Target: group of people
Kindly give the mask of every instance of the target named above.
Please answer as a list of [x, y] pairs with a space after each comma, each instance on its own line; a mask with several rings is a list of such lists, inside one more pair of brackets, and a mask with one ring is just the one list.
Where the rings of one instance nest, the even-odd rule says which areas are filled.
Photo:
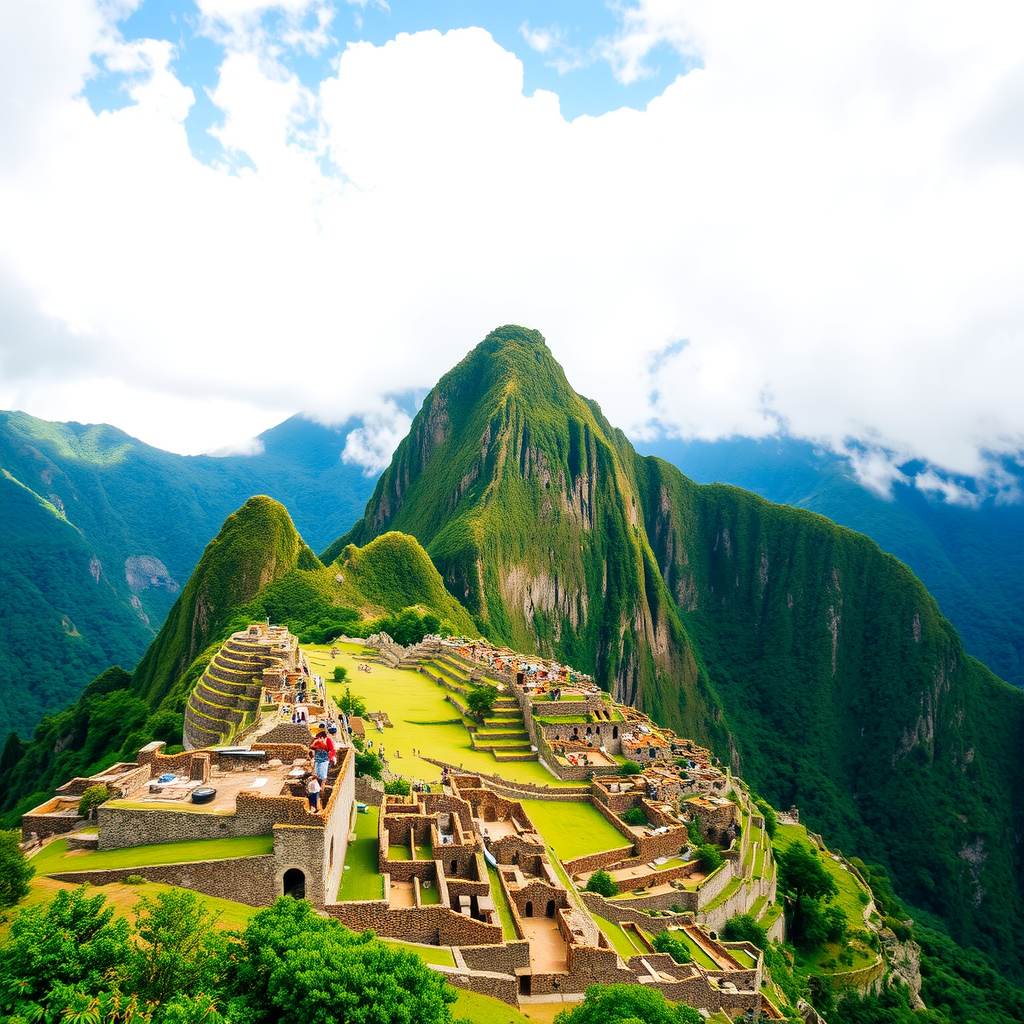
[[336, 763], [337, 757], [333, 741], [325, 728], [321, 728], [309, 747], [309, 754], [313, 762], [313, 772], [307, 774], [304, 778], [306, 792], [309, 804], [308, 813], [314, 814], [319, 812], [320, 796], [326, 782], [330, 766]]
[[357, 671], [361, 671], [367, 673], [371, 673], [371, 665], [361, 662], [356, 665]]

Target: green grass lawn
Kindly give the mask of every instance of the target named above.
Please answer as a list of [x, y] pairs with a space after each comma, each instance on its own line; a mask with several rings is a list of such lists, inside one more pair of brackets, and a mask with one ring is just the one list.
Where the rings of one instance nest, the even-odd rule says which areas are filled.
[[594, 919], [601, 930], [620, 956], [625, 960], [634, 955], [636, 951], [630, 939], [619, 924], [605, 919], [593, 913]]
[[741, 966], [752, 969], [756, 967], [756, 959], [748, 952], [742, 949], [730, 948], [729, 953]]
[[[565, 785], [537, 762], [496, 762], [491, 753], [472, 749], [469, 733], [461, 722], [451, 721], [460, 718], [458, 709], [445, 700], [446, 690], [422, 673], [406, 669], [391, 669], [374, 663], [370, 674], [356, 671], [353, 651], [343, 649], [341, 655], [333, 661], [329, 657], [330, 646], [303, 646], [313, 670], [328, 679], [328, 694], [338, 700], [347, 686], [366, 702], [368, 711], [385, 710], [393, 726], [381, 734], [371, 727], [368, 736], [375, 742], [384, 741], [391, 770], [413, 780], [438, 781], [441, 769], [411, 754], [413, 749], [471, 772], [498, 774], [506, 779], [555, 787]], [[332, 682], [333, 668], [338, 665], [348, 668], [349, 677], [344, 684]]]
[[694, 961], [707, 969], [716, 971], [721, 969], [715, 960], [685, 931], [681, 929], [670, 929], [674, 936], [685, 944]]
[[38, 874], [75, 871], [102, 870], [184, 862], [223, 859], [271, 854], [273, 850], [273, 836], [257, 836], [153, 844], [108, 851], [67, 851], [65, 838], [54, 840], [33, 856], [31, 862]]
[[429, 888], [424, 888], [421, 883], [420, 896], [421, 905], [433, 905], [440, 903], [440, 893], [438, 887], [432, 883]]
[[547, 801], [530, 799], [522, 801], [524, 809], [549, 846], [553, 848], [558, 858], [563, 861], [571, 860], [586, 855], [627, 846], [628, 842], [600, 813], [591, 803]]
[[404, 861], [412, 860], [412, 852], [409, 846], [401, 844], [390, 844], [388, 851], [389, 859]]
[[379, 808], [370, 806], [366, 814], [356, 814], [356, 840], [349, 843], [338, 897], [338, 901], [361, 900], [378, 900], [384, 898], [383, 877], [378, 870], [378, 832]]
[[[143, 894], [152, 897], [175, 888], [161, 883], [143, 883], [139, 884], [111, 883], [93, 890], [92, 894], [102, 894], [110, 905], [114, 907], [116, 915], [135, 920], [133, 909]], [[6, 912], [7, 921], [0, 920], [0, 940], [6, 937], [11, 922], [20, 909], [47, 903], [61, 890], [78, 888], [75, 884], [63, 882], [38, 875], [32, 879], [29, 894], [12, 910]], [[258, 909], [241, 903], [200, 894], [196, 894], [206, 907], [217, 914], [216, 927], [220, 929], [242, 930]]]
[[435, 859], [433, 856], [432, 847], [429, 845], [417, 845], [415, 851], [415, 856], [417, 860], [431, 860]]
[[510, 908], [505, 898], [496, 869], [488, 865], [488, 874], [493, 898], [503, 930], [504, 940], [509, 941], [515, 941], [519, 938], [516, 933]]
[[526, 1016], [514, 1008], [500, 1000], [464, 990], [458, 990], [458, 998], [452, 1009], [453, 1019], [467, 1019], [476, 1024], [542, 1024], [553, 1020], [554, 1012], [566, 1008], [563, 1003], [537, 1004], [529, 1006], [530, 1015]]
[[393, 948], [405, 950], [416, 954], [429, 964], [454, 967], [456, 962], [449, 947], [434, 947], [402, 942], [397, 940], [381, 938], [380, 941]]

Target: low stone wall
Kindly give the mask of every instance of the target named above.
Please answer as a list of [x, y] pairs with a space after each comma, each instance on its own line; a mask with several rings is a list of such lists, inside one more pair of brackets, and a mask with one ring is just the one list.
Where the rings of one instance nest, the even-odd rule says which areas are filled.
[[276, 898], [274, 854], [232, 859], [144, 866], [117, 869], [54, 873], [47, 877], [76, 884], [104, 885], [113, 882], [120, 882], [132, 875], [140, 875], [148, 881], [175, 885], [211, 896], [237, 901], [256, 907], [269, 906]]
[[359, 802], [378, 807], [382, 805], [384, 798], [384, 784], [367, 776], [356, 776], [355, 781], [355, 799]]
[[588, 873], [601, 868], [606, 868], [612, 865], [619, 867], [630, 866], [623, 862], [633, 859], [633, 846], [627, 846], [580, 857], [563, 863], [565, 870], [571, 875], [579, 873]]
[[507, 941], [501, 945], [463, 946], [458, 949], [467, 967], [476, 970], [489, 970], [501, 973], [513, 974], [518, 969], [528, 969], [530, 965], [530, 949], [529, 942], [525, 940]]
[[456, 987], [498, 999], [514, 1007], [518, 1006], [518, 979], [511, 975], [487, 971], [468, 970], [444, 965], [428, 965], [433, 970], [444, 975], [447, 982]]
[[491, 925], [456, 912], [440, 904], [427, 906], [391, 909], [386, 900], [374, 901], [354, 901], [329, 904], [324, 908], [326, 913], [357, 932], [369, 929], [382, 937], [432, 945], [453, 946], [499, 944], [503, 941], [501, 925]]
[[23, 841], [28, 841], [34, 832], [40, 841], [75, 830], [87, 819], [74, 813], [65, 814], [59, 813], [47, 813], [61, 806], [73, 807], [75, 805], [67, 803], [59, 798], [53, 798], [40, 806], [30, 813], [23, 815], [21, 820]]
[[[478, 777], [495, 793], [514, 800], [535, 799], [568, 802], [590, 802], [590, 785], [575, 787], [553, 787], [531, 783], [522, 783], [504, 779], [498, 776], [477, 772], [471, 773]], [[420, 758], [440, 768], [446, 768], [453, 774], [468, 774], [463, 768], [447, 762], [428, 757]]]
[[602, 917], [618, 923], [629, 921], [643, 925], [646, 930], [659, 931], [670, 924], [675, 925], [680, 923], [679, 919], [654, 917], [644, 914], [643, 910], [670, 911], [673, 906], [681, 906], [687, 911], [696, 910], [696, 894], [692, 892], [678, 891], [637, 899], [608, 900], [598, 894], [583, 890], [579, 893], [588, 909]]

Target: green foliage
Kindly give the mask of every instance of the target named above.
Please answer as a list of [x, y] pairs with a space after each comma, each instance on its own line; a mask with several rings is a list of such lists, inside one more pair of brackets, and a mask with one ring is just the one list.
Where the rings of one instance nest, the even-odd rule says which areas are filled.
[[364, 717], [367, 713], [367, 709], [365, 700], [357, 695], [352, 695], [350, 687], [346, 687], [345, 693], [338, 701], [338, 706], [341, 711], [353, 717]]
[[101, 783], [88, 787], [81, 796], [78, 806], [78, 814], [84, 817], [88, 817], [94, 809], [104, 803], [110, 798], [110, 794], [106, 784]]
[[816, 899], [828, 900], [838, 894], [838, 888], [834, 879], [821, 863], [817, 849], [805, 843], [795, 841], [788, 848], [776, 850], [780, 887], [786, 892], [796, 898], [807, 896]]
[[687, 822], [687, 832], [690, 843], [695, 846], [699, 846], [704, 842], [701, 834], [699, 817], [695, 815]]
[[132, 874], [125, 877], [124, 882], [129, 885], [137, 885], [146, 884], [147, 880], [141, 875], [136, 874]]
[[899, 919], [887, 915], [884, 919], [884, 923], [895, 935], [900, 942], [907, 942], [912, 936], [912, 928]]
[[151, 1002], [166, 1003], [178, 993], [208, 992], [215, 988], [225, 960], [226, 942], [213, 927], [216, 917], [195, 893], [182, 889], [172, 889], [150, 897], [145, 895], [135, 907], [136, 919], [135, 930], [137, 941], [131, 964], [130, 990]]
[[723, 929], [722, 937], [727, 941], [749, 941], [763, 951], [768, 948], [768, 943], [766, 929], [761, 925], [749, 914], [735, 916], [729, 919]]
[[624, 776], [631, 776], [636, 775], [642, 772], [642, 766], [636, 762], [631, 760], [627, 760], [622, 763], [619, 770]]
[[656, 934], [652, 940], [652, 945], [657, 952], [670, 954], [676, 963], [683, 964], [690, 962], [691, 955], [685, 943], [666, 929]]
[[490, 714], [499, 695], [497, 688], [489, 685], [473, 686], [466, 698], [467, 707], [474, 717], [481, 720]]
[[717, 847], [712, 844], [702, 844], [695, 850], [695, 855], [705, 873], [709, 873], [715, 870], [723, 864], [724, 860], [720, 851]]
[[382, 778], [383, 766], [378, 755], [375, 751], [365, 751], [356, 753], [355, 762], [355, 772], [357, 776], [367, 776], [379, 781]]
[[623, 814], [622, 817], [623, 822], [631, 826], [642, 826], [647, 824], [647, 816], [643, 808], [639, 806], [629, 807]]
[[0, 945], [0, 1011], [33, 1020], [43, 1014], [46, 1021], [56, 1021], [71, 992], [93, 995], [106, 991], [122, 977], [133, 953], [128, 924], [123, 918], [117, 920], [102, 894], [88, 897], [84, 888], [59, 891], [49, 904], [27, 907], [14, 917], [8, 939]]
[[577, 1004], [574, 1008], [561, 1011], [555, 1018], [555, 1024], [625, 1024], [632, 1021], [639, 1021], [643, 1024], [703, 1024], [704, 1019], [696, 1010], [683, 1004], [671, 1006], [660, 991], [639, 985], [615, 984], [606, 986], [595, 985], [588, 988], [583, 1001]]
[[411, 787], [409, 781], [403, 778], [395, 778], [385, 783], [384, 790], [386, 795], [409, 796], [411, 791]]
[[584, 890], [599, 894], [606, 897], [611, 897], [617, 895], [619, 891], [619, 887], [617, 883], [608, 872], [602, 869], [598, 869], [591, 873]]
[[339, 683], [344, 682], [348, 676], [348, 671], [346, 667], [342, 666], [335, 666], [333, 670], [333, 681]]
[[0, 831], [0, 909], [11, 907], [29, 893], [30, 881], [36, 870], [27, 860], [19, 847], [20, 833], [15, 830]]
[[777, 816], [775, 811], [768, 802], [756, 796], [753, 803], [764, 818], [764, 827], [770, 841], [775, 837], [777, 826]]
[[257, 1024], [333, 1024], [337, 1021], [365, 1022], [386, 1021], [396, 1024], [445, 1024], [451, 1020], [451, 1005], [457, 996], [440, 975], [426, 967], [419, 957], [403, 949], [392, 948], [373, 938], [371, 932], [355, 935], [333, 919], [317, 916], [307, 902], [282, 897], [271, 907], [254, 915], [232, 952], [232, 971], [228, 986], [230, 1018]]

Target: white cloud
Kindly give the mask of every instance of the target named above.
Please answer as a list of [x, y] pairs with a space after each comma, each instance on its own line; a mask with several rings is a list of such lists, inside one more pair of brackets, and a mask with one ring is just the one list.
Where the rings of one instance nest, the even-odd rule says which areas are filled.
[[[74, 396], [75, 416], [108, 419], [178, 450], [205, 450], [251, 434], [298, 409], [328, 422], [381, 409], [382, 396], [429, 386], [494, 326], [513, 321], [541, 329], [578, 389], [599, 401], [612, 422], [637, 430], [654, 418], [682, 436], [764, 435], [785, 428], [841, 450], [851, 437], [866, 444], [865, 477], [883, 484], [893, 467], [914, 456], [962, 474], [986, 471], [985, 456], [1024, 448], [1024, 290], [1024, 152], [1015, 132], [1024, 79], [1023, 15], [1010, 6], [955, 8], [867, 3], [850, 7], [643, 3], [621, 8], [623, 30], [603, 46], [623, 82], [646, 73], [661, 46], [699, 57], [702, 67], [670, 84], [647, 108], [565, 121], [553, 92], [523, 96], [522, 64], [479, 29], [400, 36], [383, 46], [352, 45], [320, 87], [305, 87], [287, 65], [288, 31], [328, 31], [327, 5], [294, 1], [275, 37], [256, 16], [265, 6], [202, 0], [226, 51], [212, 99], [230, 166], [205, 167], [191, 155], [183, 122], [194, 96], [177, 78], [167, 42], [122, 43], [107, 9], [82, 2], [66, 6], [71, 31], [52, 31], [24, 5], [4, 5], [20, 69], [8, 75], [0, 58], [4, 121], [20, 145], [0, 157], [0, 403], [63, 419], [52, 395]], [[98, 115], [77, 95], [95, 62], [130, 70], [130, 106]], [[376, 465], [398, 426], [371, 430], [351, 448]]]
[[363, 426], [354, 429], [349, 433], [341, 458], [346, 464], [362, 465], [366, 476], [374, 476], [386, 468], [395, 449], [408, 432], [411, 425], [411, 417], [392, 402], [387, 402], [381, 409], [365, 414], [363, 418]]

